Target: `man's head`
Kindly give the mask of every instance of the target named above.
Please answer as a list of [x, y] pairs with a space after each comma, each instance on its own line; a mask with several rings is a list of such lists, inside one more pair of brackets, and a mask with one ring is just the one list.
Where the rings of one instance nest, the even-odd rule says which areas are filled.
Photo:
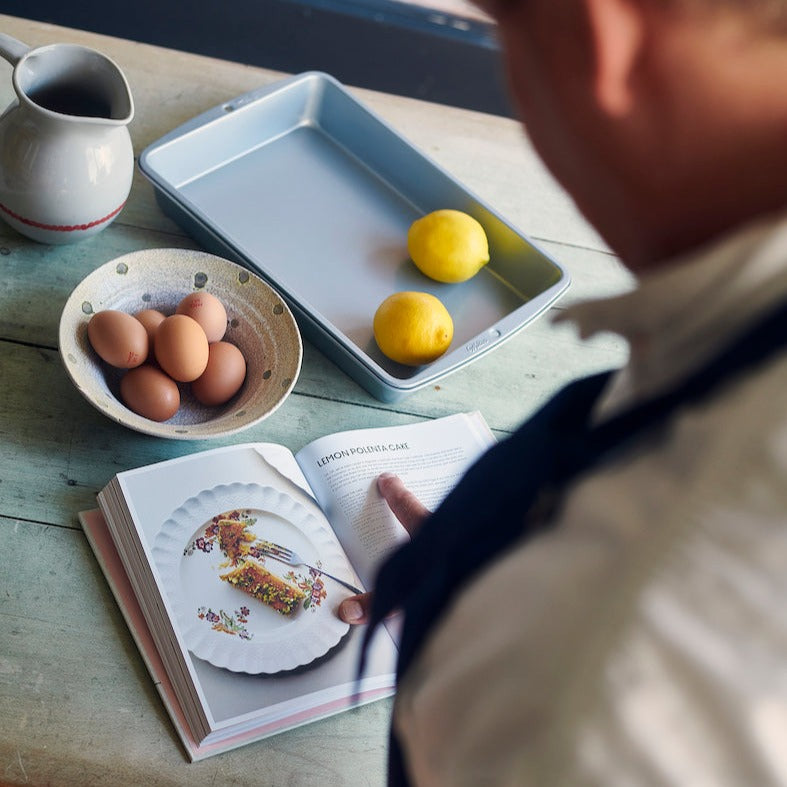
[[633, 269], [641, 270], [669, 256], [689, 250], [745, 220], [787, 205], [787, 0], [485, 0], [483, 6], [497, 18], [512, 91], [526, 129], [545, 162], [612, 247]]

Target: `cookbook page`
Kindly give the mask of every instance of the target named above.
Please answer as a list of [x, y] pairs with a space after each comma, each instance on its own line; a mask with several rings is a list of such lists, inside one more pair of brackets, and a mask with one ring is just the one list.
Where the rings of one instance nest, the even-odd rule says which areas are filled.
[[[270, 724], [282, 725], [295, 718], [306, 720], [312, 708], [347, 708], [353, 693], [360, 635], [336, 618], [335, 606], [351, 592], [302, 566], [290, 566], [263, 558], [264, 567], [300, 590], [298, 608], [286, 615], [222, 578], [235, 568], [216, 537], [215, 522], [234, 518], [253, 535], [296, 547], [308, 560], [355, 580], [341, 547], [311, 494], [291, 452], [277, 445], [256, 443], [216, 449], [119, 474], [118, 479], [153, 587], [148, 587], [140, 600], [144, 609], [157, 610], [172, 622], [177, 660], [169, 668], [182, 663], [206, 720], [211, 741]], [[361, 690], [378, 690], [392, 685], [394, 645], [378, 637], [373, 674]], [[145, 615], [154, 634], [158, 628], [155, 616]]]
[[393, 515], [376, 488], [376, 477], [383, 472], [391, 472], [400, 476], [426, 507], [433, 511], [471, 464], [496, 441], [480, 412], [471, 412], [409, 425], [347, 431], [317, 439], [296, 454], [296, 458], [316, 497], [344, 548], [346, 554], [365, 586], [371, 585], [380, 561], [399, 543], [407, 538], [406, 532]]

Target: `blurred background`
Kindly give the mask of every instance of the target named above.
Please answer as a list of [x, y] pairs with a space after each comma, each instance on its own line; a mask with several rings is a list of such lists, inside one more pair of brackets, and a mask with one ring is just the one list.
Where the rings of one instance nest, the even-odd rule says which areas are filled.
[[108, 3], [104, 0], [80, 0], [77, 4], [54, 0], [3, 0], [1, 12], [245, 63], [292, 73], [313, 70], [326, 71], [344, 83], [505, 116], [512, 116], [501, 68], [498, 46], [492, 21], [466, 0], [208, 0], [193, 0], [187, 3], [170, 0], [139, 0]]

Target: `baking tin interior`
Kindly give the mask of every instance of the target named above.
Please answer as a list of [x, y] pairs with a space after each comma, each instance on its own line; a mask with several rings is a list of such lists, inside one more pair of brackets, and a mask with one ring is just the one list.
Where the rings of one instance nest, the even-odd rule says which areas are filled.
[[[278, 289], [294, 310], [304, 334], [378, 398], [391, 399], [426, 385], [500, 343], [544, 310], [569, 286], [564, 270], [356, 100], [337, 82], [326, 74], [308, 73], [245, 95], [206, 113], [148, 148], [140, 159], [141, 170], [153, 181], [163, 208], [205, 245], [249, 265]], [[378, 350], [372, 334], [372, 318], [380, 301], [401, 289], [431, 292], [442, 300], [454, 319], [455, 337], [446, 355], [427, 366], [410, 368], [391, 362]], [[408, 227], [418, 217], [437, 208], [455, 208], [475, 216], [485, 228], [490, 244], [490, 263], [468, 283], [442, 284], [423, 276], [409, 259], [406, 242]]]

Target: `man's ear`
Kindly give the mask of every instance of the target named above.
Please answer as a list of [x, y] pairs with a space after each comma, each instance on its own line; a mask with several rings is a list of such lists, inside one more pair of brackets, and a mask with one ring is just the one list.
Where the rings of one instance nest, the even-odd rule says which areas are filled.
[[614, 116], [622, 116], [630, 110], [633, 100], [633, 76], [645, 42], [645, 16], [641, 0], [584, 0], [587, 12], [589, 31], [592, 38], [594, 58], [593, 64], [594, 68], [593, 80], [595, 97], [601, 109]]

